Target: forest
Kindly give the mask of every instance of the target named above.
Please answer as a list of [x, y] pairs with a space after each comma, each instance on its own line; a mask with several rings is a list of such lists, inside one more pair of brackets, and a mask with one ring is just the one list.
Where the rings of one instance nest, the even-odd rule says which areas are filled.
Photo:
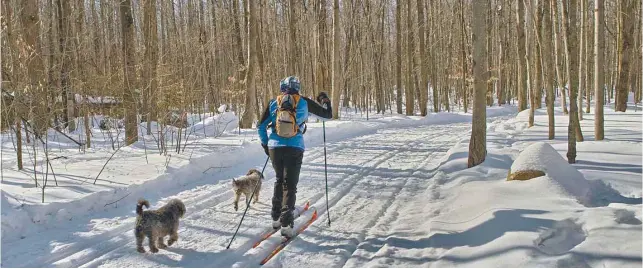
[[[640, 103], [642, 85], [641, 0], [491, 0], [487, 1], [429, 0], [390, 1], [386, 0], [235, 0], [2, 0], [1, 22], [1, 69], [2, 83], [1, 130], [15, 134], [19, 169], [22, 169], [22, 138], [44, 141], [43, 135], [50, 129], [69, 135], [84, 125], [85, 137], [74, 139], [80, 147], [90, 148], [95, 114], [123, 119], [126, 146], [139, 140], [139, 128], [156, 139], [159, 148], [165, 147], [164, 129], [168, 126], [180, 127], [185, 113], [216, 113], [221, 105], [238, 115], [240, 128], [252, 128], [267, 104], [277, 93], [279, 79], [294, 74], [302, 80], [302, 94], [313, 97], [323, 90], [332, 97], [334, 119], [349, 110], [422, 116], [439, 111], [473, 112], [472, 153], [470, 166], [484, 161], [485, 106], [517, 105], [519, 111], [531, 109], [530, 125], [533, 125], [533, 111], [545, 105], [549, 114], [549, 139], [554, 139], [553, 102], [559, 102], [569, 116], [570, 147], [567, 156], [570, 163], [575, 159], [575, 142], [584, 140], [580, 125], [585, 113], [596, 110], [596, 140], [603, 139], [602, 106], [614, 100], [616, 111], [627, 111], [628, 94], [634, 93], [635, 103]], [[158, 124], [154, 135], [152, 123]]]

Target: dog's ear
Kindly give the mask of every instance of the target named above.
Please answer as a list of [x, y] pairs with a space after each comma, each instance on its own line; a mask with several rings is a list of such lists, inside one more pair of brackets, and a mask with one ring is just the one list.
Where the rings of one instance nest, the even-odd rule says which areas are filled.
[[247, 176], [251, 175], [252, 174], [256, 171], [258, 170], [254, 169], [250, 169], [246, 175]]

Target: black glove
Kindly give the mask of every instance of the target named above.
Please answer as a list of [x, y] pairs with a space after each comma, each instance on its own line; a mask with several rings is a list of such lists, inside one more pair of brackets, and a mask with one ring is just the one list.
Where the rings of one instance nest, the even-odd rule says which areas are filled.
[[269, 156], [269, 150], [267, 145], [263, 144], [260, 145], [263, 147], [263, 148], [266, 155]]
[[316, 99], [318, 103], [322, 104], [330, 104], [330, 100], [328, 96], [325, 92], [320, 92]]

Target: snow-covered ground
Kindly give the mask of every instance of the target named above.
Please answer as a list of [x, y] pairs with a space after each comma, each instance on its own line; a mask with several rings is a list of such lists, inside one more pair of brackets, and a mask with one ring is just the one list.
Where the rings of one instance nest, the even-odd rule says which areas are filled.
[[[564, 173], [551, 172], [545, 176], [526, 181], [506, 181], [507, 173], [520, 152], [539, 141], [548, 143], [564, 157], [566, 150], [567, 117], [557, 107], [556, 140], [547, 141], [547, 117], [544, 109], [537, 112], [536, 126], [527, 129], [527, 111], [517, 114], [514, 107], [488, 108], [488, 155], [483, 165], [466, 169], [470, 122], [469, 114], [442, 113], [421, 117], [378, 115], [366, 122], [363, 118], [326, 122], [328, 159], [329, 213], [326, 207], [321, 123], [310, 123], [306, 138], [307, 147], [297, 195], [298, 204], [308, 200], [320, 213], [320, 218], [265, 266], [274, 267], [410, 267], [440, 266], [497, 267], [588, 266], [641, 267], [642, 112], [615, 113], [607, 107], [605, 111], [606, 141], [593, 142], [593, 114], [586, 115], [582, 125], [586, 141], [578, 144], [577, 164], [569, 166], [563, 160], [555, 171], [579, 171], [573, 179], [602, 187], [592, 189], [593, 203], [586, 203], [576, 195]], [[88, 189], [82, 194], [71, 196], [69, 189], [78, 182], [68, 181], [56, 202], [40, 204], [38, 190], [17, 199], [18, 189], [5, 189], [5, 176], [11, 172], [4, 169], [11, 159], [3, 151], [2, 232], [2, 267], [232, 267], [254, 267], [280, 239], [276, 235], [252, 250], [252, 245], [260, 233], [270, 226], [269, 207], [274, 173], [270, 167], [265, 170], [266, 182], [260, 194], [260, 202], [251, 207], [230, 249], [225, 249], [243, 212], [233, 210], [230, 178], [244, 174], [250, 168], [261, 168], [266, 159], [253, 131], [249, 130], [237, 135], [229, 132], [216, 138], [196, 137], [192, 159], [188, 149], [177, 162], [165, 168], [166, 158], [152, 152], [159, 160], [150, 159], [146, 166], [140, 145], [121, 149], [124, 153], [104, 175], [106, 179], [125, 184], [120, 186], [104, 181], [102, 189]], [[133, 233], [135, 200], [146, 197], [155, 209], [171, 198], [180, 198], [187, 205], [187, 215], [182, 219], [178, 243], [156, 254], [136, 253]], [[68, 158], [88, 158], [84, 166], [91, 171], [102, 165], [105, 156], [98, 152]], [[536, 154], [552, 154], [553, 150], [535, 150]], [[54, 193], [53, 187], [47, 187], [46, 194]], [[597, 179], [610, 185], [594, 184]], [[95, 173], [84, 175], [92, 181]], [[328, 226], [327, 212], [333, 224]], [[101, 160], [92, 164], [92, 157]], [[23, 178], [22, 184], [32, 183]]]

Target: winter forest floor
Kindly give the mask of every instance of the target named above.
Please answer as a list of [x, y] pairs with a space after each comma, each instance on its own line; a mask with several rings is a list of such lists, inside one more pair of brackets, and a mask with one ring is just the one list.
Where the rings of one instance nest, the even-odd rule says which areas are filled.
[[[625, 113], [615, 113], [609, 106], [605, 108], [605, 141], [594, 141], [592, 112], [581, 123], [586, 142], [578, 143], [577, 163], [573, 165], [587, 181], [601, 180], [617, 191], [619, 196], [605, 196], [602, 205], [584, 205], [547, 176], [525, 181], [506, 181], [508, 170], [521, 151], [538, 141], [549, 143], [564, 157], [567, 150], [567, 117], [556, 107], [556, 139], [547, 141], [547, 116], [544, 107], [536, 112], [535, 127], [527, 128], [528, 110], [517, 114], [513, 106], [487, 108], [487, 160], [477, 167], [466, 169], [471, 115], [462, 113], [440, 113], [422, 117], [376, 115], [367, 121], [360, 117], [326, 122], [330, 227], [327, 218], [324, 179], [324, 162], [321, 123], [310, 123], [306, 138], [307, 145], [297, 193], [298, 205], [309, 200], [321, 217], [265, 266], [276, 267], [642, 267], [642, 113], [632, 107]], [[120, 149], [94, 186], [93, 179], [113, 150], [107, 141], [96, 140], [96, 149], [84, 154], [64, 143], [50, 144], [52, 156], [67, 156], [52, 161], [59, 185], [45, 188], [45, 204], [40, 203], [41, 190], [33, 188], [33, 163], [25, 162], [28, 174], [16, 171], [10, 137], [2, 135], [2, 267], [259, 267], [259, 261], [280, 241], [277, 234], [253, 250], [252, 244], [271, 224], [269, 213], [274, 171], [268, 166], [259, 202], [251, 207], [230, 249], [225, 249], [243, 212], [233, 210], [230, 179], [245, 174], [249, 168], [260, 168], [266, 160], [254, 130], [233, 131], [236, 126], [222, 125], [230, 115], [223, 114], [195, 122], [187, 150], [168, 158], [148, 149], [148, 165], [142, 142]], [[156, 254], [136, 252], [133, 233], [136, 199], [146, 197], [156, 209], [174, 197], [183, 200], [187, 207], [187, 215], [181, 220], [178, 243]], [[301, 225], [305, 218], [299, 218], [295, 226]], [[37, 171], [46, 167], [37, 162]], [[149, 136], [145, 143], [156, 143]]]

